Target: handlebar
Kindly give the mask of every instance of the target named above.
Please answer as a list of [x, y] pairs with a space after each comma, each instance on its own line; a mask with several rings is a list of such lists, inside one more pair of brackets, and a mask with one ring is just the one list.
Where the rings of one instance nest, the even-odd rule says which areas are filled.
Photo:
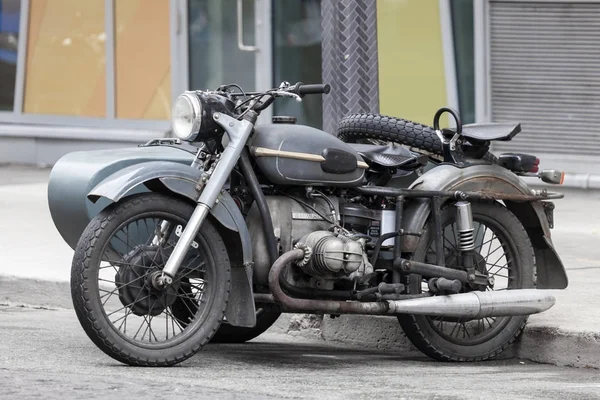
[[329, 84], [304, 84], [299, 82], [294, 85], [295, 89], [290, 90], [297, 94], [302, 97], [302, 96], [310, 94], [327, 94], [330, 92], [331, 88]]
[[259, 113], [272, 104], [276, 97], [290, 97], [294, 98], [298, 101], [302, 101], [302, 97], [311, 94], [329, 94], [331, 90], [330, 84], [304, 84], [298, 81], [295, 85], [291, 85], [287, 82], [283, 82], [278, 88], [269, 90], [264, 92], [244, 92], [239, 86], [234, 84], [221, 86], [216, 91], [225, 91], [230, 87], [235, 86], [241, 90], [237, 93], [229, 93], [226, 95], [230, 98], [236, 99], [243, 96], [246, 99], [237, 105], [236, 109], [242, 111], [243, 116], [249, 109]]

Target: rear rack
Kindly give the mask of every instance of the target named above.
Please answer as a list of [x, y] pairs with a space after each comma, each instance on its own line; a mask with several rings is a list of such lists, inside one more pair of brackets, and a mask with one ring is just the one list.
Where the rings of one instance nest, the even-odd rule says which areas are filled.
[[369, 195], [385, 196], [396, 197], [401, 196], [404, 198], [441, 198], [471, 201], [480, 201], [501, 200], [519, 202], [531, 202], [545, 200], [561, 199], [565, 196], [561, 193], [549, 192], [545, 189], [539, 190], [534, 190], [532, 194], [523, 194], [505, 193], [490, 191], [467, 192], [463, 191], [439, 191], [411, 189], [402, 189], [374, 186], [363, 186], [356, 189], [361, 193]]
[[[408, 189], [400, 189], [375, 186], [363, 186], [355, 189], [364, 194], [390, 197], [394, 197], [396, 206], [395, 224], [396, 230], [380, 237], [376, 242], [371, 260], [373, 266], [377, 260], [383, 241], [395, 237], [393, 256], [394, 260], [393, 276], [393, 283], [402, 283], [402, 273], [398, 267], [402, 265], [402, 238], [407, 235], [416, 236], [421, 236], [421, 232], [405, 232], [402, 228], [405, 198], [430, 198], [430, 207], [433, 225], [436, 261], [436, 267], [445, 267], [445, 253], [443, 245], [442, 221], [440, 215], [440, 210], [445, 200], [450, 199], [469, 201], [489, 201], [500, 200], [516, 202], [531, 202], [564, 198], [564, 194], [549, 192], [545, 189], [532, 191], [532, 194], [519, 194], [488, 191], [469, 192], [465, 191], [443, 191]], [[551, 224], [551, 216], [548, 220]]]

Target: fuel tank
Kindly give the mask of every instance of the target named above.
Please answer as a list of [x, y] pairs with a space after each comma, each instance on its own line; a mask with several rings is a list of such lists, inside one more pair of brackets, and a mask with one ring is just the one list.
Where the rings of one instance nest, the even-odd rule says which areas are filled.
[[291, 123], [277, 123], [256, 126], [252, 140], [250, 150], [260, 170], [272, 183], [282, 185], [309, 186], [361, 186], [367, 166], [363, 161], [361, 156], [351, 147], [334, 136], [328, 133], [315, 128]]

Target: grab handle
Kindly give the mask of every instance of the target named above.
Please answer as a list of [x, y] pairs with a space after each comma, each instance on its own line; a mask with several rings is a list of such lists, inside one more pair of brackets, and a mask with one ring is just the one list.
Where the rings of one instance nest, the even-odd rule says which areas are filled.
[[439, 124], [439, 120], [442, 115], [447, 112], [447, 113], [451, 114], [454, 119], [456, 123], [456, 132], [459, 136], [462, 132], [462, 123], [459, 116], [458, 112], [452, 108], [448, 107], [442, 107], [435, 113], [433, 121], [433, 126], [435, 131], [440, 131]]

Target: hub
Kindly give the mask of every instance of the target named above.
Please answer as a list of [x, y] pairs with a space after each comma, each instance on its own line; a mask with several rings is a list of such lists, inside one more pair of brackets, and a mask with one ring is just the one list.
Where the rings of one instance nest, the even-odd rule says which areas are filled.
[[127, 265], [121, 265], [115, 276], [115, 282], [119, 290], [119, 299], [124, 306], [129, 307], [133, 314], [140, 316], [148, 315], [153, 316], [159, 315], [176, 301], [179, 288], [179, 281], [174, 281], [168, 286], [157, 284], [162, 277], [162, 268], [164, 264], [164, 257], [152, 246], [139, 246], [124, 258]]

